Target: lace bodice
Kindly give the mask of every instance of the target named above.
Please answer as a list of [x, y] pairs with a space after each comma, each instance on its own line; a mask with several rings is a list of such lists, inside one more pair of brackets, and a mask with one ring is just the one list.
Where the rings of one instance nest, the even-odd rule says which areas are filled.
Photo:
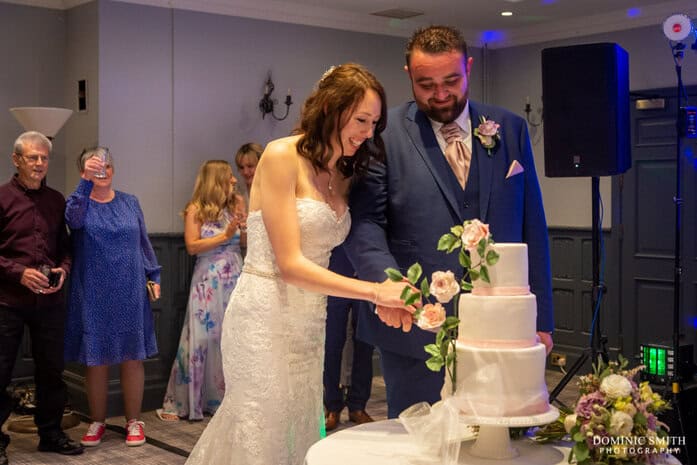
[[[301, 248], [304, 256], [315, 263], [324, 267], [328, 267], [331, 250], [338, 245], [343, 242], [350, 228], [350, 216], [347, 210], [340, 218], [327, 203], [309, 198], [298, 198], [296, 201], [300, 226]], [[261, 211], [257, 210], [249, 213], [247, 221], [248, 235], [248, 246], [245, 264], [257, 271], [277, 275], [279, 271], [262, 217]]]

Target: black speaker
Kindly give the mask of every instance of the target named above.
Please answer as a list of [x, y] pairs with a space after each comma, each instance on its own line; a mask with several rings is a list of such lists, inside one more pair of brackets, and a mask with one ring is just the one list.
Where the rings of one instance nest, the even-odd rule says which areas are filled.
[[628, 53], [615, 43], [597, 43], [563, 47], [547, 48], [542, 51], [542, 74], [544, 126], [545, 175], [551, 177], [604, 176], [623, 173], [631, 167], [629, 120], [629, 94]]
[[659, 415], [659, 420], [665, 423], [670, 429], [669, 435], [671, 443], [669, 447], [677, 449], [673, 453], [683, 465], [697, 464], [697, 381], [693, 377], [691, 381], [683, 383], [681, 391], [678, 395], [677, 400], [673, 399], [669, 388], [664, 385], [651, 385], [653, 391], [662, 394], [664, 399], [671, 401], [672, 408]]

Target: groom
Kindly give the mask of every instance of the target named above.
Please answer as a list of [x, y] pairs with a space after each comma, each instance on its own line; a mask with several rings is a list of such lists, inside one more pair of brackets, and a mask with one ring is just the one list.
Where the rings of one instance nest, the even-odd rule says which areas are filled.
[[[549, 352], [552, 347], [553, 322], [549, 249], [545, 215], [526, 123], [522, 118], [502, 109], [470, 101], [468, 86], [473, 60], [459, 31], [442, 25], [416, 30], [407, 46], [405, 69], [411, 81], [414, 100], [390, 110], [387, 128], [383, 135], [387, 151], [386, 164], [378, 164], [352, 189], [350, 203], [353, 227], [345, 244], [360, 278], [375, 281], [386, 280], [385, 269], [393, 266], [404, 273], [411, 264], [419, 262], [430, 281], [432, 271], [449, 269], [455, 272], [459, 280], [463, 274], [456, 253], [448, 254], [436, 250], [438, 239], [454, 225], [476, 217], [489, 224], [495, 242], [523, 242], [528, 244], [531, 290], [537, 297], [537, 333]], [[434, 334], [415, 328], [408, 333], [385, 326], [372, 312], [359, 312], [358, 338], [379, 348], [387, 391], [388, 417], [393, 418], [406, 408], [420, 401], [439, 401], [444, 374], [428, 370], [424, 362], [428, 357], [423, 346], [434, 342]], [[475, 128], [480, 135], [498, 133], [498, 137], [475, 137]], [[483, 118], [490, 122], [480, 126]]]

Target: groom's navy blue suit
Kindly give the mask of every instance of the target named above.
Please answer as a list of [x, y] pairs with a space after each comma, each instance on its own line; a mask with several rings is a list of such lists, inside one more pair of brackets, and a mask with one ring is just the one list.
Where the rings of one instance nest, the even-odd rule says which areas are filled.
[[[360, 278], [378, 282], [387, 279], [384, 270], [389, 267], [399, 268], [404, 274], [411, 263], [420, 262], [429, 281], [432, 271], [452, 269], [460, 280], [462, 272], [456, 253], [446, 254], [437, 250], [438, 239], [452, 226], [477, 217], [488, 224], [495, 242], [523, 242], [528, 244], [531, 291], [538, 297], [537, 331], [553, 331], [553, 318], [548, 235], [541, 194], [526, 123], [522, 118], [503, 109], [470, 101], [469, 108], [473, 130], [479, 123], [481, 115], [500, 124], [501, 139], [490, 155], [476, 137], [472, 137], [472, 161], [466, 187], [463, 191], [445, 158], [428, 119], [413, 101], [390, 110], [387, 128], [383, 134], [387, 153], [386, 164], [377, 164], [353, 187], [350, 200], [352, 229], [346, 242], [346, 248]], [[370, 312], [360, 312], [358, 337], [380, 349], [387, 389], [389, 417], [394, 418], [404, 409], [419, 401], [435, 402], [439, 399], [444, 374], [430, 372], [423, 361], [428, 357], [423, 346], [434, 341], [434, 334], [415, 327], [409, 334], [387, 326]], [[522, 166], [524, 172], [506, 178], [514, 159]]]

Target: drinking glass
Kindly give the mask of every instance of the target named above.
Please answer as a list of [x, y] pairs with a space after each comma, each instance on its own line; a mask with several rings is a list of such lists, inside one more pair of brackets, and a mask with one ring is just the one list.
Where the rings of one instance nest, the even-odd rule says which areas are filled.
[[101, 171], [100, 171], [95, 174], [95, 178], [103, 179], [106, 178], [106, 171], [107, 155], [107, 151], [103, 149], [100, 149], [96, 151], [94, 156], [104, 163], [104, 166]]

